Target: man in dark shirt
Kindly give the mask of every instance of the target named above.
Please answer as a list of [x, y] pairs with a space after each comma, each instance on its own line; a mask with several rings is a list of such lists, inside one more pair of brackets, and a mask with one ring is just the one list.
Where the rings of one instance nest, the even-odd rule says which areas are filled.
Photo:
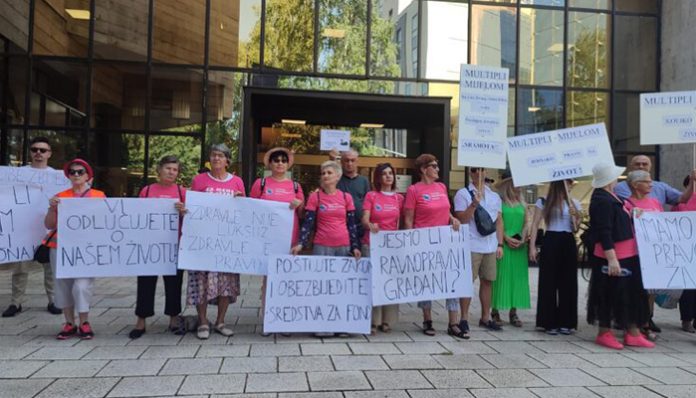
[[335, 161], [339, 159], [342, 167], [342, 176], [338, 183], [337, 188], [344, 192], [348, 193], [352, 196], [356, 210], [356, 215], [358, 222], [358, 235], [362, 238], [363, 232], [361, 223], [364, 198], [370, 189], [370, 184], [368, 179], [358, 173], [358, 152], [352, 149], [341, 153], [333, 149], [329, 155], [330, 159]]

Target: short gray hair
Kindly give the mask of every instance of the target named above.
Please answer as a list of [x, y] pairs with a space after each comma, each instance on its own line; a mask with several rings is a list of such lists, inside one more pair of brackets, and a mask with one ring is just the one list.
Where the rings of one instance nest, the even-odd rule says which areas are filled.
[[334, 161], [329, 160], [324, 162], [323, 162], [320, 167], [320, 171], [323, 171], [328, 168], [332, 168], [338, 176], [340, 178], [342, 175], [342, 169], [340, 165]]
[[220, 144], [215, 144], [211, 145], [209, 150], [209, 154], [215, 151], [220, 152], [224, 154], [228, 161], [231, 161], [231, 152], [229, 148], [223, 143], [218, 143]]
[[651, 178], [650, 174], [646, 171], [640, 170], [636, 170], [629, 172], [627, 176], [627, 183], [629, 187], [629, 188], [633, 189], [633, 183], [637, 182], [638, 181], [643, 181], [647, 180]]
[[359, 157], [359, 152], [356, 150], [352, 148], [346, 151], [342, 151], [341, 153], [341, 156], [348, 155], [348, 154], [352, 154], [356, 156], [357, 157]]

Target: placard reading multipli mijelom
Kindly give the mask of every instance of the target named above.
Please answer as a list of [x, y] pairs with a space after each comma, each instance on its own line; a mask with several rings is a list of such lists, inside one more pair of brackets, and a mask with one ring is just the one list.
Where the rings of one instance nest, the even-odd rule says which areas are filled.
[[678, 92], [646, 93], [640, 95], [640, 139], [641, 145], [696, 143], [696, 91], [680, 91]]

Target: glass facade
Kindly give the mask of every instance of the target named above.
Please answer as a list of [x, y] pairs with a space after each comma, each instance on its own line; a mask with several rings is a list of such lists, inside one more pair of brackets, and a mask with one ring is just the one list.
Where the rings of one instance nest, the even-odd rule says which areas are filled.
[[[35, 135], [46, 135], [54, 142], [53, 167], [70, 157], [81, 156], [93, 162], [97, 171], [97, 184], [111, 195], [130, 195], [155, 176], [153, 166], [161, 155], [173, 152], [184, 159], [183, 181], [188, 181], [206, 161], [205, 149], [210, 143], [225, 142], [233, 149], [236, 170], [242, 166], [239, 152], [244, 129], [244, 87], [268, 87], [420, 97], [451, 97], [450, 136], [454, 153], [456, 144], [459, 64], [468, 63], [510, 68], [509, 135], [517, 135], [604, 121], [618, 161], [638, 152], [656, 156], [656, 147], [639, 146], [637, 98], [641, 92], [655, 91], [659, 88], [658, 63], [659, 1], [653, 0], [498, 0], [494, 1], [368, 0], [193, 0], [189, 1], [147, 0], [102, 1], [98, 0], [0, 0], [0, 163], [21, 164], [27, 160], [27, 142]], [[361, 138], [360, 149], [365, 157], [394, 152], [412, 158], [417, 135], [405, 126], [365, 129], [349, 126]], [[463, 170], [454, 166], [450, 178], [452, 190], [463, 182]], [[294, 132], [286, 125], [279, 134], [291, 145]], [[272, 132], [279, 125], [268, 123], [262, 127]], [[303, 129], [315, 135], [318, 125]]]

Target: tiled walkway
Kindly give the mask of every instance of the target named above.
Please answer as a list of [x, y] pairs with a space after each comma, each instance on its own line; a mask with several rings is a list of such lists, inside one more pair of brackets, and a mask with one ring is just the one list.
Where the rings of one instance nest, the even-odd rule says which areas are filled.
[[[242, 278], [244, 290], [239, 302], [230, 308], [227, 322], [234, 326], [236, 335], [230, 339], [215, 335], [203, 343], [191, 334], [181, 337], [165, 333], [167, 319], [159, 316], [143, 338], [132, 341], [126, 337], [134, 322], [135, 278], [99, 279], [91, 319], [97, 337], [91, 341], [58, 341], [54, 339], [62, 318], [46, 313], [41, 276], [38, 270], [31, 275], [28, 308], [16, 318], [0, 318], [0, 397], [126, 397], [177, 396], [215, 397], [222, 396], [267, 397], [549, 397], [696, 397], [696, 336], [679, 331], [678, 311], [658, 310], [655, 321], [664, 328], [656, 350], [628, 349], [617, 353], [592, 344], [594, 329], [583, 323], [575, 336], [550, 336], [534, 331], [534, 310], [519, 311], [525, 326], [521, 329], [506, 326], [503, 332], [487, 332], [474, 326], [470, 341], [458, 341], [444, 334], [446, 315], [442, 306], [438, 306], [437, 337], [426, 337], [419, 331], [420, 315], [416, 306], [401, 306], [401, 321], [392, 333], [320, 340], [304, 335], [289, 337], [263, 337], [259, 335], [259, 278]], [[2, 270], [0, 274], [0, 306], [4, 309], [9, 302], [10, 273]], [[579, 276], [582, 319], [586, 282]], [[535, 303], [536, 268], [529, 271]], [[478, 322], [478, 307], [473, 307], [471, 320]], [[157, 305], [158, 312], [163, 308], [160, 295]]]

